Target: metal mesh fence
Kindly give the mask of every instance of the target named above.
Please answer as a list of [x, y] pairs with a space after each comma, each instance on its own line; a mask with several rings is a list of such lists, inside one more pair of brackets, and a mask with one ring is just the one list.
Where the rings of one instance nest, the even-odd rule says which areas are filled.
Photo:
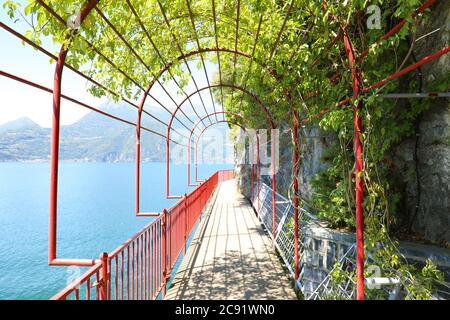
[[[294, 257], [295, 253], [294, 244], [294, 208], [289, 200], [276, 192], [276, 232], [274, 240], [272, 232], [268, 232], [274, 243], [290, 274], [293, 280], [295, 278], [294, 267]], [[272, 188], [265, 183], [261, 183], [260, 190], [260, 209], [258, 213], [258, 198], [256, 194], [252, 202], [265, 229], [272, 230]], [[301, 229], [308, 223], [318, 219], [304, 209], [300, 209], [299, 212], [299, 267], [300, 276], [297, 285], [301, 290], [302, 286], [302, 275], [304, 260], [304, 238]]]
[[[293, 280], [294, 278], [294, 258], [295, 254], [294, 243], [294, 208], [291, 201], [276, 192], [276, 232], [274, 237], [272, 233], [272, 191], [271, 186], [261, 182], [259, 196], [256, 191], [251, 203], [255, 209], [262, 224], [271, 238]], [[356, 299], [356, 288], [355, 273], [356, 267], [355, 246], [353, 243], [344, 254], [337, 259], [333, 267], [312, 293], [305, 298], [309, 300], [327, 300], [331, 299], [346, 300]], [[365, 261], [366, 271], [372, 271], [376, 269], [378, 273], [365, 279], [365, 294], [367, 299], [389, 300], [396, 300], [413, 299], [414, 295], [408, 290], [417, 284], [412, 277], [405, 277], [393, 268], [384, 266], [380, 270], [375, 263], [372, 256], [368, 254]], [[298, 288], [303, 291], [304, 278], [306, 241], [304, 231], [306, 226], [312, 223], [320, 223], [319, 219], [304, 209], [299, 209], [299, 278], [296, 283]], [[450, 284], [445, 281], [441, 281], [436, 284], [436, 288], [431, 299], [448, 299]], [[258, 189], [255, 181], [254, 190]]]

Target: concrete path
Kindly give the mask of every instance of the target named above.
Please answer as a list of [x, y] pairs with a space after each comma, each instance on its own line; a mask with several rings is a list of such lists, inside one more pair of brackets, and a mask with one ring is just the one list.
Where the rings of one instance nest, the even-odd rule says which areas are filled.
[[297, 298], [279, 261], [269, 238], [264, 232], [252, 208], [245, 198], [237, 192], [235, 180], [230, 180], [220, 184], [212, 200], [212, 205], [197, 230], [190, 246], [173, 280], [171, 287], [167, 292], [166, 299], [293, 299]]

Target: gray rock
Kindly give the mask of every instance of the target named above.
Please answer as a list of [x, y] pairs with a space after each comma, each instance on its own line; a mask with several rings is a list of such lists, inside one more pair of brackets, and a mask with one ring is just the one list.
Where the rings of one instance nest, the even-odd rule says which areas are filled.
[[[430, 108], [419, 118], [417, 146], [414, 139], [407, 139], [399, 144], [395, 150], [396, 173], [394, 181], [403, 191], [402, 203], [404, 212], [399, 213], [412, 227], [412, 231], [429, 241], [444, 244], [450, 242], [450, 108], [450, 99], [441, 98], [432, 100]], [[450, 41], [450, 1], [446, 0], [436, 4], [428, 21], [420, 25], [417, 31], [418, 36], [424, 35], [440, 27], [440, 30], [419, 41], [414, 50], [415, 57], [419, 59], [448, 45]], [[422, 90], [427, 93], [431, 82], [448, 76], [450, 72], [450, 56], [447, 54], [421, 68], [424, 83]], [[415, 148], [417, 148], [417, 159], [414, 159]]]
[[[445, 245], [450, 242], [450, 99], [441, 98], [432, 100], [430, 108], [418, 119], [416, 136], [405, 139], [389, 152], [388, 158], [393, 165], [389, 183], [401, 196], [400, 204], [394, 213], [403, 228], [409, 229], [426, 240]], [[329, 164], [324, 157], [326, 150], [337, 138], [315, 126], [301, 130], [302, 156], [299, 177], [300, 194], [306, 207], [314, 191], [311, 184], [312, 178], [319, 172], [327, 168]], [[418, 41], [414, 49], [414, 56], [419, 60], [431, 53], [443, 48], [450, 43], [450, 0], [445, 0], [435, 4], [428, 19], [418, 27], [417, 36], [425, 35], [439, 28], [441, 29]], [[277, 174], [277, 191], [285, 196], [289, 196], [289, 191], [292, 180], [292, 150], [291, 133], [288, 125], [284, 123], [280, 137], [280, 168]], [[450, 76], [450, 53], [420, 68], [423, 83], [422, 92], [428, 92], [431, 81]], [[237, 166], [239, 185], [244, 196], [250, 197], [251, 190], [250, 166]], [[398, 100], [398, 108], [409, 108], [408, 99]], [[262, 181], [271, 186], [270, 176], [262, 176]], [[408, 85], [403, 82], [399, 91], [406, 92]]]

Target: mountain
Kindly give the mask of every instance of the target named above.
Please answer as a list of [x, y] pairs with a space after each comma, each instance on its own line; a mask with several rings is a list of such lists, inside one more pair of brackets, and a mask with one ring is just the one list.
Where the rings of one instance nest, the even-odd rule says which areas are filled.
[[[74, 124], [61, 126], [60, 135], [60, 160], [103, 162], [134, 161], [135, 156], [135, 127], [104, 116], [95, 112], [90, 112]], [[51, 129], [41, 127], [26, 117], [4, 124], [0, 126], [0, 161], [45, 161], [49, 159], [50, 151], [50, 145]], [[163, 161], [165, 157], [165, 140], [159, 136], [145, 132], [141, 134], [141, 158], [145, 161]], [[136, 118], [136, 110], [128, 105], [109, 102], [98, 107], [102, 110], [130, 121], [135, 122]], [[150, 122], [149, 118], [144, 116], [142, 125], [165, 134], [165, 127], [161, 124], [154, 121]]]
[[0, 132], [1, 132], [24, 129], [33, 127], [38, 128], [39, 126], [30, 119], [26, 117], [23, 117], [16, 120], [0, 125]]
[[41, 127], [28, 118], [20, 118], [20, 119], [4, 124], [0, 126], [0, 161], [35, 161], [48, 159], [48, 155], [50, 154], [50, 129], [41, 128]]

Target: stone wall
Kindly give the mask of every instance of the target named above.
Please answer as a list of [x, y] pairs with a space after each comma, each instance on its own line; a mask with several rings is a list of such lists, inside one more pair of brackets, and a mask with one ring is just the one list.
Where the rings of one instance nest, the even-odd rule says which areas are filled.
[[[422, 239], [445, 246], [450, 242], [450, 98], [440, 98], [431, 100], [430, 108], [418, 118], [416, 125], [416, 136], [401, 142], [393, 151], [393, 170], [392, 183], [402, 193], [401, 206], [397, 214], [409, 228], [406, 232], [412, 231]], [[428, 20], [419, 26], [417, 32], [418, 37], [425, 35], [439, 28], [440, 30], [417, 42], [413, 51], [415, 59], [419, 60], [429, 54], [437, 51], [450, 43], [450, 0], [438, 2], [432, 9], [432, 13]], [[430, 92], [433, 83], [450, 76], [450, 55], [446, 54], [439, 59], [424, 66], [420, 70], [421, 76], [419, 80], [422, 84], [421, 92]]]
[[[310, 201], [313, 190], [311, 183], [312, 178], [321, 171], [327, 168], [329, 164], [324, 157], [326, 150], [335, 139], [333, 134], [325, 132], [316, 125], [310, 128], [304, 128], [302, 134], [302, 155], [299, 178], [299, 190], [302, 197], [306, 202]], [[290, 185], [292, 182], [292, 170], [293, 154], [291, 134], [291, 130], [285, 124], [280, 127], [279, 160], [280, 165], [276, 175], [277, 179], [277, 192], [287, 197]], [[242, 193], [248, 198], [250, 198], [251, 188], [251, 167], [247, 164], [236, 163], [235, 165], [239, 187]], [[267, 175], [261, 175], [261, 180], [268, 185], [272, 186], [271, 176]]]
[[308, 298], [331, 271], [335, 263], [340, 260], [355, 242], [355, 238], [353, 234], [345, 233], [317, 226], [316, 224], [310, 224], [302, 230], [305, 237], [305, 244], [304, 259], [305, 263], [303, 271], [304, 282], [303, 285], [303, 292], [306, 299]]

